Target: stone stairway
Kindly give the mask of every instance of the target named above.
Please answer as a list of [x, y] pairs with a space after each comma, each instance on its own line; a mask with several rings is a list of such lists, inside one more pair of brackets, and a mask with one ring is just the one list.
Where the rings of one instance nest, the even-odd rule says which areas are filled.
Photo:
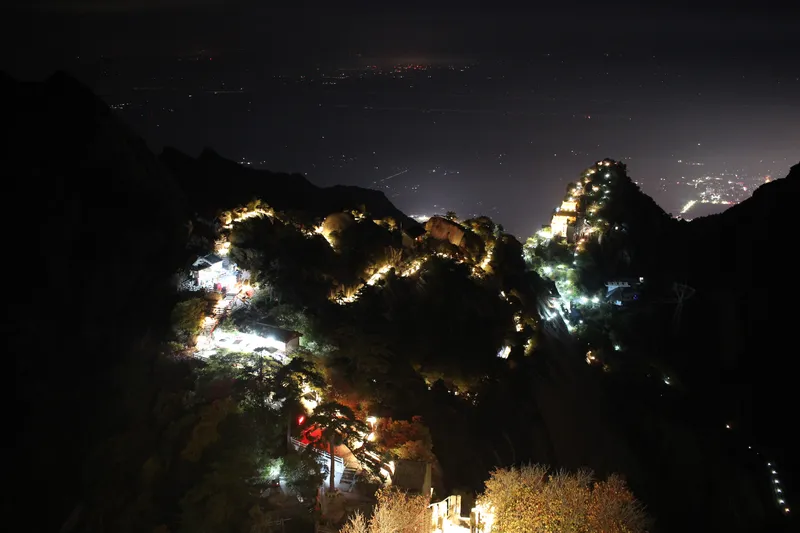
[[357, 471], [350, 467], [346, 467], [343, 472], [339, 484], [339, 490], [345, 492], [350, 492], [355, 484], [356, 479], [355, 479]]

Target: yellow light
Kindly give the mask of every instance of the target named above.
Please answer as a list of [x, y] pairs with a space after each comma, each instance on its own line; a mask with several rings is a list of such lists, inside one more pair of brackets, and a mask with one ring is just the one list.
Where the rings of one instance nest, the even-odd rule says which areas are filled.
[[369, 434], [367, 437], [367, 439], [369, 442], [373, 442], [375, 439], [376, 438], [374, 432], [370, 433]]
[[374, 416], [370, 416], [366, 418], [367, 423], [368, 423], [373, 425], [377, 423], [378, 418]]

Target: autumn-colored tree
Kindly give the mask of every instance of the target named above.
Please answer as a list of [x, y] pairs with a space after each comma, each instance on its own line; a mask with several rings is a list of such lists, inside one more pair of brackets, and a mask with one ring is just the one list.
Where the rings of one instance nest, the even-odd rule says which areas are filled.
[[429, 500], [426, 496], [410, 494], [396, 489], [382, 489], [376, 494], [377, 502], [372, 515], [368, 520], [359, 512], [352, 516], [339, 533], [422, 533], [429, 530], [430, 520], [428, 506]]
[[546, 466], [531, 465], [518, 468], [496, 469], [485, 483], [486, 491], [478, 498], [478, 504], [486, 510], [484, 525], [488, 530], [510, 533], [530, 533], [560, 531], [595, 533], [638, 533], [646, 531], [649, 520], [642, 507], [619, 476], [613, 475], [606, 481], [594, 481], [591, 471], [583, 470], [573, 473], [561, 472], [551, 473]]
[[424, 425], [420, 416], [414, 416], [411, 421], [383, 419], [379, 422], [377, 430], [377, 440], [382, 448], [396, 456], [403, 459], [417, 460], [434, 462], [435, 458], [432, 452], [433, 443], [429, 429]]

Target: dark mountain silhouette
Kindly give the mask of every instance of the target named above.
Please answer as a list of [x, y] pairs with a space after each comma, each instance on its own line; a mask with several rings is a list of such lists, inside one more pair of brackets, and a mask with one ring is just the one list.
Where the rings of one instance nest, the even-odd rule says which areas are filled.
[[16, 403], [9, 432], [15, 435], [15, 453], [7, 460], [14, 472], [14, 513], [37, 520], [37, 529], [58, 531], [73, 511], [85, 504], [89, 488], [86, 461], [115, 430], [129, 422], [123, 410], [139, 394], [142, 409], [148, 409], [147, 384], [134, 389], [121, 386], [120, 373], [134, 365], [151, 365], [155, 356], [143, 348], [161, 336], [159, 329], [167, 320], [172, 303], [171, 276], [182, 263], [188, 229], [185, 197], [142, 140], [116, 119], [106, 105], [73, 78], [59, 72], [42, 83], [21, 83], [0, 74], [0, 111], [4, 143], [5, 209], [9, 239], [7, 281], [14, 281], [3, 327], [6, 353], [14, 358]]
[[365, 212], [375, 219], [391, 217], [404, 227], [418, 226], [417, 222], [407, 216], [395, 207], [382, 192], [354, 186], [337, 186], [322, 188], [313, 184], [300, 174], [286, 174], [248, 168], [220, 156], [212, 150], [206, 148], [197, 159], [170, 148], [165, 148], [159, 158], [170, 170], [186, 192], [197, 212], [211, 217], [219, 210], [245, 204], [255, 198], [259, 198], [278, 210], [285, 211], [303, 212], [313, 217], [323, 218], [331, 213], [344, 210], [357, 209]]
[[[613, 179], [608, 204], [600, 213], [609, 223], [609, 229], [591, 250], [592, 262], [587, 277], [604, 280], [627, 276], [645, 277], [644, 299], [624, 319], [626, 329], [636, 331], [630, 351], [635, 358], [648, 358], [673, 373], [676, 407], [672, 415], [684, 418], [658, 442], [651, 421], [632, 428], [651, 451], [676, 438], [664, 456], [683, 457], [686, 464], [702, 463], [695, 475], [699, 492], [687, 491], [683, 497], [724, 509], [722, 498], [733, 498], [733, 491], [724, 497], [720, 486], [710, 482], [730, 476], [727, 487], [744, 494], [758, 488], [762, 502], [742, 500], [736, 506], [737, 527], [748, 529], [748, 518], [762, 513], [778, 527], [782, 524], [765, 462], [778, 464], [786, 502], [798, 501], [797, 474], [800, 463], [792, 452], [800, 448], [800, 440], [790, 420], [795, 419], [795, 373], [793, 308], [800, 296], [794, 274], [794, 205], [800, 191], [800, 165], [794, 165], [787, 177], [761, 186], [749, 199], [723, 212], [688, 222], [671, 219], [625, 175]], [[678, 465], [661, 472], [663, 487], [669, 487]], [[658, 465], [650, 464], [651, 472], [658, 472]]]

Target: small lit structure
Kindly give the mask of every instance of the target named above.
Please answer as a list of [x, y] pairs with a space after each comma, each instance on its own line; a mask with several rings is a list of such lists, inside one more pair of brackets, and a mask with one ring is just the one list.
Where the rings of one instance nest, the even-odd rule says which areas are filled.
[[570, 225], [574, 224], [577, 219], [577, 215], [573, 212], [571, 213], [565, 212], [558, 212], [553, 217], [551, 221], [551, 233], [553, 237], [567, 237]]
[[192, 264], [190, 269], [195, 280], [199, 286], [211, 289], [223, 289], [226, 291], [233, 291], [238, 283], [238, 273], [235, 266], [227, 257], [223, 258], [216, 254], [209, 254], [199, 258]]

